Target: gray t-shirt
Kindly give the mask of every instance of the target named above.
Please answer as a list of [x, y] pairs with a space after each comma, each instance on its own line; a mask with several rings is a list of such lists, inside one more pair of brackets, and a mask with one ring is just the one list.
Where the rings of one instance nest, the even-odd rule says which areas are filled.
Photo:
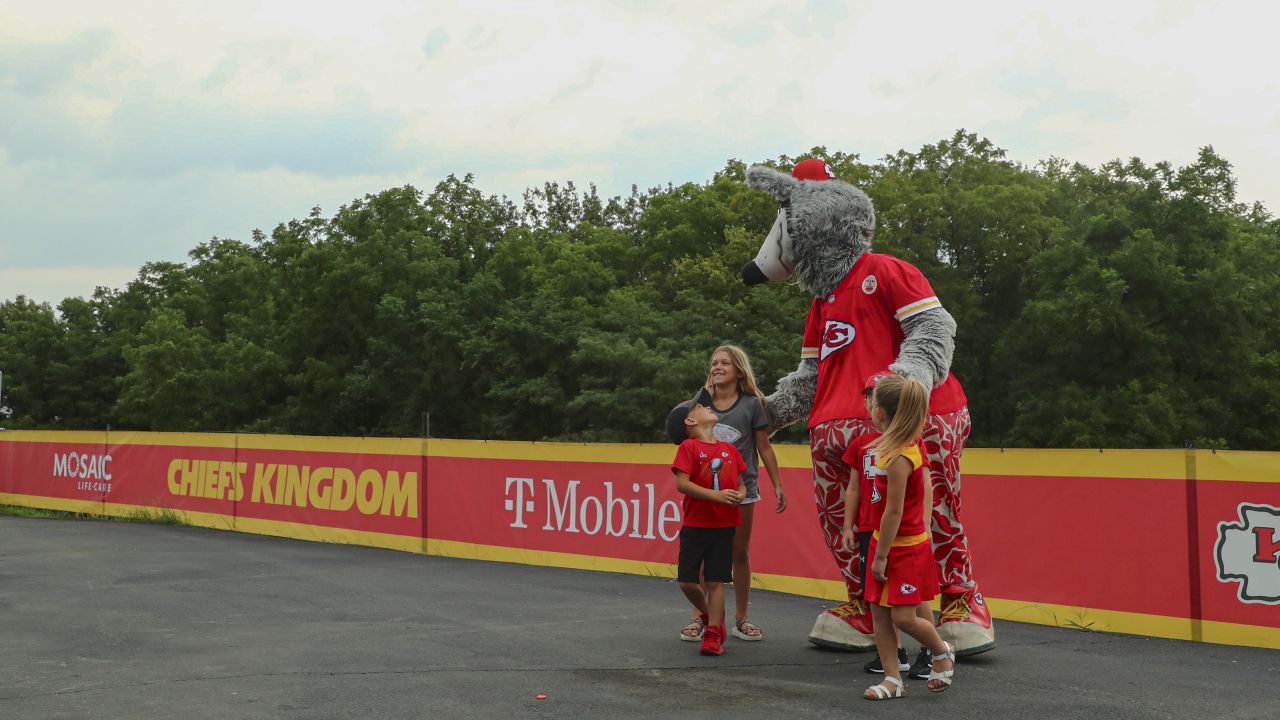
[[717, 439], [734, 444], [746, 461], [746, 470], [741, 476], [747, 491], [747, 502], [759, 501], [760, 496], [757, 479], [759, 474], [757, 450], [753, 432], [768, 428], [770, 421], [761, 399], [752, 395], [740, 394], [736, 402], [729, 409], [721, 410], [712, 404], [711, 408], [720, 419], [713, 431]]

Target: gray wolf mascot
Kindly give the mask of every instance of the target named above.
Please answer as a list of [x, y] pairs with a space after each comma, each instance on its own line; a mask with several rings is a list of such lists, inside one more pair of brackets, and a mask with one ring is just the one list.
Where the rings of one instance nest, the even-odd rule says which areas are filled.
[[929, 416], [923, 439], [933, 487], [933, 546], [943, 593], [938, 631], [963, 656], [984, 652], [995, 647], [995, 636], [988, 610], [973, 578], [967, 543], [960, 520], [960, 458], [970, 431], [967, 398], [950, 370], [956, 325], [918, 269], [896, 257], [870, 252], [876, 222], [872, 203], [862, 191], [837, 179], [823, 160], [811, 159], [800, 162], [790, 175], [760, 165], [746, 171], [747, 184], [773, 195], [781, 209], [757, 257], [742, 269], [746, 284], [795, 277], [800, 288], [813, 295], [797, 370], [779, 380], [775, 393], [767, 398], [774, 430], [807, 419], [814, 472], [814, 488], [822, 534], [847, 587], [848, 602], [821, 613], [808, 639], [815, 644], [847, 650], [875, 650], [871, 620], [863, 595], [857, 554], [842, 549], [841, 534], [845, 510], [843, 489], [852, 471], [841, 457], [854, 439], [873, 430], [860, 393], [864, 380], [884, 367], [932, 387]]

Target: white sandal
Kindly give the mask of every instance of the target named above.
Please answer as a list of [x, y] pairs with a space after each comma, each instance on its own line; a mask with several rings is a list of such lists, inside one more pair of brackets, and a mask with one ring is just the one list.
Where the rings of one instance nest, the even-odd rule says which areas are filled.
[[949, 670], [941, 671], [931, 670], [928, 677], [928, 682], [939, 681], [944, 684], [936, 688], [931, 686], [928, 688], [930, 692], [939, 693], [948, 690], [952, 684], [952, 679], [954, 672], [955, 661], [956, 657], [954, 647], [944, 641], [946, 652], [933, 658], [934, 663], [940, 660], [951, 660], [952, 666]]
[[[904, 689], [903, 682], [898, 678], [887, 675], [881, 683], [869, 687], [867, 690], [874, 693], [874, 697], [864, 693], [863, 698], [867, 700], [878, 701], [901, 698], [904, 697]], [[887, 684], [891, 682], [895, 684], [896, 688], [890, 689]]]
[[681, 641], [697, 642], [701, 640], [704, 631], [706, 627], [706, 622], [700, 617], [694, 619], [681, 630], [680, 637]]
[[746, 641], [758, 641], [763, 640], [762, 631], [747, 618], [736, 621], [735, 626], [729, 630], [729, 634], [739, 639]]

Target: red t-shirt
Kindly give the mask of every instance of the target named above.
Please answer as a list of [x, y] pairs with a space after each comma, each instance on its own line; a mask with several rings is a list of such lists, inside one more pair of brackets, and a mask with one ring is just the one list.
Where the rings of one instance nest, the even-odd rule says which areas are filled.
[[[891, 365], [898, 356], [904, 336], [901, 323], [908, 318], [941, 305], [929, 283], [916, 267], [896, 257], [866, 252], [855, 264], [845, 279], [831, 295], [814, 299], [807, 320], [801, 357], [818, 361], [817, 393], [809, 417], [808, 428], [829, 420], [868, 417], [860, 390], [866, 377]], [[931, 391], [930, 408], [931, 413], [957, 412], [967, 403], [962, 386], [949, 372], [946, 380]]]
[[[904, 449], [901, 456], [912, 463], [913, 469], [907, 480], [903, 504], [903, 512], [894, 544], [903, 544], [906, 539], [925, 534], [924, 513], [924, 472], [923, 468], [924, 448], [918, 441], [916, 444]], [[882, 522], [887, 498], [888, 472], [882, 468], [883, 460], [877, 457], [875, 465], [881, 472], [874, 476], [871, 507], [871, 524], [870, 530], [878, 532]]]
[[[734, 445], [721, 441], [710, 443], [690, 438], [680, 445], [671, 466], [673, 472], [684, 471], [696, 485], [715, 490], [717, 478], [710, 468], [713, 459], [718, 458], [723, 462], [718, 472], [718, 489], [739, 489], [739, 477], [746, 467], [745, 461]], [[685, 495], [683, 499], [683, 525], [689, 527], [717, 528], [722, 527], [735, 527], [740, 524], [740, 511], [738, 505], [725, 505]]]
[[878, 494], [874, 481], [876, 476], [885, 474], [885, 471], [876, 465], [876, 454], [871, 448], [871, 444], [882, 435], [877, 430], [855, 438], [843, 456], [844, 463], [850, 467], [852, 472], [852, 481], [859, 482], [859, 504], [857, 508], [846, 508], [845, 512], [854, 512], [854, 532], [871, 532], [878, 529], [878, 524], [873, 525], [872, 510], [872, 502], [879, 502], [882, 497]]

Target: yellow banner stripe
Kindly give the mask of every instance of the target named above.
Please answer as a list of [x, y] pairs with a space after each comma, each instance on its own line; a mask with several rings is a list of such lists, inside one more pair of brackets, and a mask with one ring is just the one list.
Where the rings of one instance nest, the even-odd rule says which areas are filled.
[[[994, 618], [998, 619], [1090, 631], [1126, 633], [1181, 640], [1193, 640], [1196, 621], [1182, 618], [1001, 599], [984, 597]], [[676, 565], [436, 540], [428, 540], [427, 554], [459, 558], [632, 574], [669, 578], [676, 577]], [[1205, 642], [1244, 646], [1280, 649], [1280, 628], [1209, 621], [1198, 621]], [[843, 582], [758, 573], [752, 573], [752, 586], [758, 589], [842, 602], [847, 597]]]

